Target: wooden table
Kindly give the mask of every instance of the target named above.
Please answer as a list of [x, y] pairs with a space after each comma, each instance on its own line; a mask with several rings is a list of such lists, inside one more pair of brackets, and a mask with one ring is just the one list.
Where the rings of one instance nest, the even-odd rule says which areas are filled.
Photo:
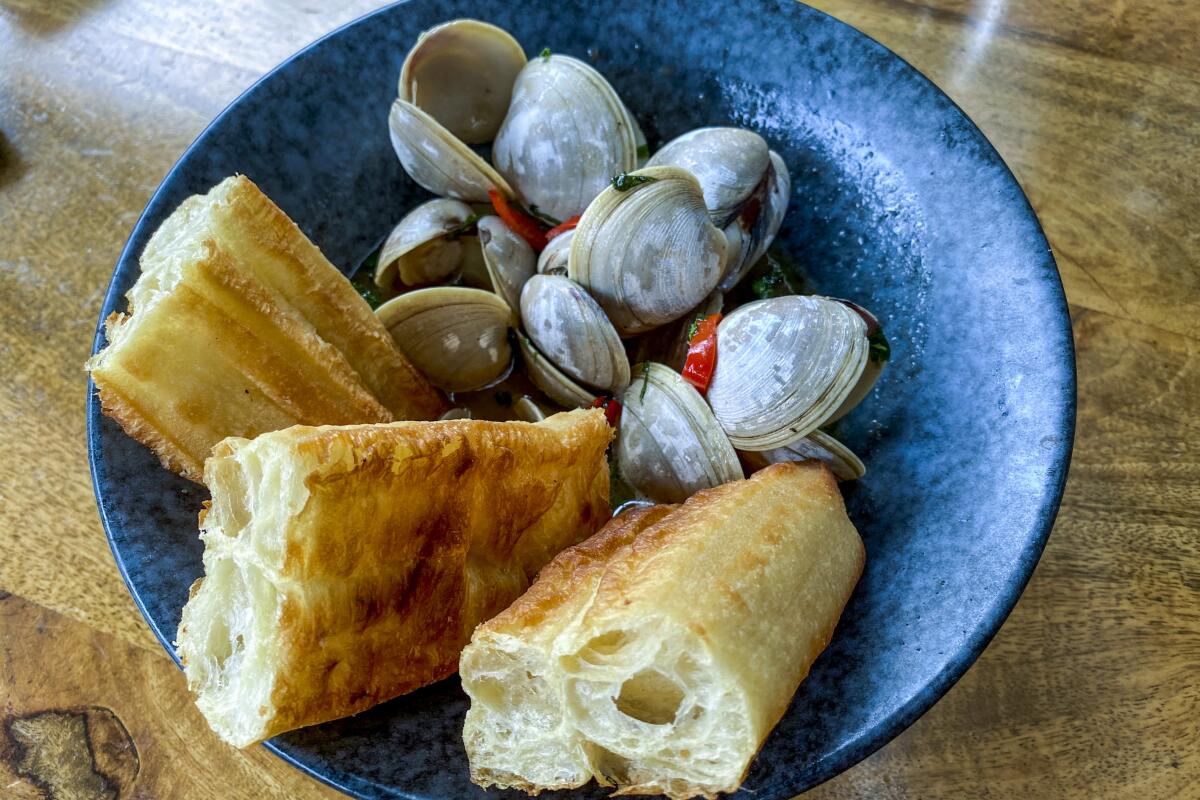
[[[1060, 519], [1032, 582], [1008, 623], [970, 673], [920, 722], [865, 762], [807, 796], [815, 798], [1200, 798], [1200, 622], [1200, 333], [1200, 5], [1190, 0], [821, 0], [817, 5], [883, 41], [932, 78], [976, 120], [1012, 166], [1047, 228], [1067, 288], [1078, 351], [1080, 412], [1074, 461]], [[0, 795], [7, 797], [331, 797], [335, 794], [259, 749], [239, 754], [219, 744], [190, 703], [182, 678], [138, 615], [117, 573], [97, 518], [86, 466], [83, 369], [104, 287], [133, 221], [168, 168], [209, 119], [264, 71], [318, 35], [376, 5], [372, 0], [183, 3], [146, 0], [0, 0], [0, 365], [0, 677]]]

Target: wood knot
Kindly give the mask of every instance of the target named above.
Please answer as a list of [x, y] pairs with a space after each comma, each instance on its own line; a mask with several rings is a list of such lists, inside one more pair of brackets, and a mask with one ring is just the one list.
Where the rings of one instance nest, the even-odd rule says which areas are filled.
[[140, 768], [140, 759], [135, 745], [124, 725], [112, 710], [98, 706], [52, 709], [4, 718], [3, 729], [6, 741], [0, 742], [0, 757], [14, 772], [40, 790], [48, 800], [115, 800], [130, 796]]

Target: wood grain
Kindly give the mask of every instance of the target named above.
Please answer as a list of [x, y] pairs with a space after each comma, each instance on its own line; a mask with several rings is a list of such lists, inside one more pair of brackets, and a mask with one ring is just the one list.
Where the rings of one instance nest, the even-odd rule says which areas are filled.
[[[1040, 566], [1014, 614], [976, 666], [930, 713], [874, 757], [806, 796], [814, 798], [1200, 798], [1200, 425], [1192, 415], [1200, 400], [1200, 339], [1193, 322], [1200, 308], [1200, 8], [1188, 0], [1044, 0], [817, 0], [816, 5], [883, 41], [935, 81], [973, 117], [1013, 168], [1039, 213], [1060, 265], [1072, 310], [1079, 359], [1080, 413], [1074, 462], [1060, 518]], [[141, 622], [116, 572], [98, 522], [86, 468], [83, 370], [105, 285], [125, 237], [163, 174], [205, 124], [257, 76], [312, 39], [379, 4], [370, 0], [180, 3], [149, 0], [0, 0], [0, 360], [6, 375], [0, 394], [0, 589], [19, 595], [0, 600], [0, 796], [49, 797], [52, 779], [62, 796], [181, 797], [329, 797], [333, 793], [258, 749], [242, 755], [223, 747], [205, 730], [176, 669]]]

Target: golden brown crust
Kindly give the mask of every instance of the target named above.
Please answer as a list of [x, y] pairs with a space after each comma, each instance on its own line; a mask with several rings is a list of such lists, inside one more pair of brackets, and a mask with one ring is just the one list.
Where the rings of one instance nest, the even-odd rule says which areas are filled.
[[[301, 426], [266, 434], [253, 441], [230, 440], [219, 444], [206, 467], [206, 479], [213, 493], [213, 508], [207, 515], [206, 542], [221, 548], [229, 536], [252, 536], [216, 527], [242, 513], [233, 507], [247, 485], [236, 461], [251, 449], [261, 475], [279, 466], [292, 478], [279, 489], [281, 505], [301, 497], [303, 503], [291, 516], [284, 515], [267, 565], [281, 608], [275, 634], [273, 714], [258, 739], [354, 713], [452, 674], [474, 627], [518, 598], [550, 556], [588, 537], [609, 518], [606, 450], [612, 434], [600, 410], [560, 414], [540, 424], [459, 421], [317, 428]], [[255, 524], [242, 512], [247, 531]], [[188, 631], [181, 627], [181, 652]]]
[[[813, 661], [826, 646], [863, 567], [863, 543], [849, 521], [833, 475], [820, 462], [775, 464], [750, 478], [703, 491], [673, 509], [653, 509], [621, 530], [616, 521], [589, 541], [561, 553], [518, 602], [479, 629], [462, 658], [463, 683], [473, 700], [463, 730], [473, 781], [537, 793], [569, 774], [575, 787], [592, 778], [624, 795], [663, 794], [673, 798], [710, 797], [736, 790], [771, 728], [779, 721]], [[648, 670], [674, 686], [678, 716], [643, 737], [629, 734], [647, 720], [637, 708], [673, 714], [669, 693], [638, 681]], [[541, 686], [535, 700], [518, 688], [527, 669], [537, 674]], [[628, 687], [633, 711], [607, 700], [625, 697]], [[548, 734], [528, 720], [552, 719]]]
[[443, 398], [411, 367], [353, 287], [285, 215], [246, 178], [228, 179], [207, 195], [188, 198], [155, 234], [142, 257], [143, 273], [129, 294], [129, 314], [112, 314], [105, 323], [109, 344], [88, 362], [104, 413], [116, 420], [129, 435], [150, 447], [167, 467], [199, 482], [209, 448], [226, 436], [248, 436], [297, 424], [340, 424], [389, 421], [398, 413], [415, 418], [434, 418], [446, 408]]
[[619, 549], [632, 543], [641, 532], [660, 521], [675, 509], [676, 505], [656, 505], [629, 510], [610, 520], [600, 531], [581, 543], [563, 551], [541, 570], [532, 586], [508, 608], [480, 626], [481, 630], [519, 635], [521, 629], [538, 625], [572, 596], [579, 586], [604, 569], [607, 563]]
[[382, 403], [399, 419], [434, 419], [448, 408], [444, 399], [404, 357], [383, 325], [345, 277], [302, 232], [297, 225], [249, 179], [239, 174], [230, 179], [223, 200], [214, 207], [214, 219], [226, 236], [251, 250], [260, 250], [272, 257], [259, 263], [274, 268], [259, 277], [268, 281], [304, 314], [321, 336], [342, 352]]

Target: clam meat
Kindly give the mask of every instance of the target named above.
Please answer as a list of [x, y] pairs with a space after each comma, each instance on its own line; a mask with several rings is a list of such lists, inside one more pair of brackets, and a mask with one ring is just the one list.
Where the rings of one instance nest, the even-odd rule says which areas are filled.
[[432, 287], [403, 294], [381, 305], [375, 312], [404, 354], [433, 384], [450, 393], [478, 390], [503, 379], [511, 368], [513, 357], [507, 332], [516, 325], [515, 317], [506, 302], [494, 293], [477, 289], [458, 287]]

